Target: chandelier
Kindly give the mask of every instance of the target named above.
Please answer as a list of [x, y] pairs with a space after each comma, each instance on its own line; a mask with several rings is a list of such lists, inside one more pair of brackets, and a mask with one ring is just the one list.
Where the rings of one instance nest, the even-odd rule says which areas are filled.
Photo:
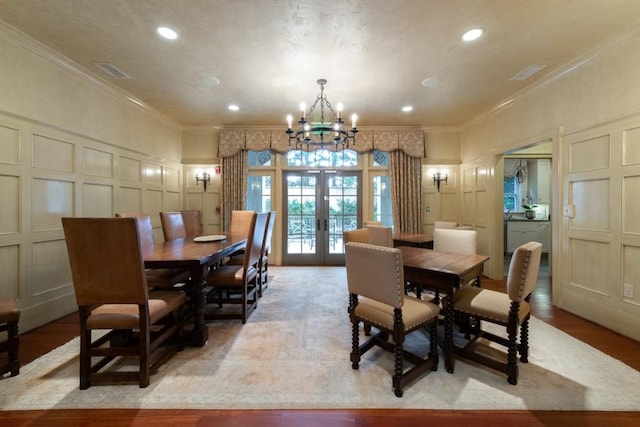
[[[357, 114], [351, 115], [352, 126], [350, 130], [343, 129], [344, 122], [342, 118], [342, 113], [343, 107], [341, 103], [336, 104], [336, 113], [324, 93], [324, 88], [327, 82], [327, 79], [318, 79], [316, 84], [320, 85], [320, 91], [315, 101], [307, 112], [305, 103], [300, 104], [301, 116], [297, 123], [298, 125], [297, 129], [293, 130], [293, 118], [291, 114], [287, 116], [288, 127], [286, 131], [289, 137], [289, 147], [294, 143], [296, 149], [303, 149], [305, 146], [308, 150], [310, 146], [319, 146], [322, 148], [326, 146], [335, 146], [337, 152], [339, 144], [344, 148], [349, 148], [349, 141], [352, 140], [355, 146], [355, 138], [358, 131], [356, 127]], [[319, 122], [312, 121], [312, 114], [318, 106], [320, 111]], [[330, 121], [325, 121], [325, 107], [331, 114]]]

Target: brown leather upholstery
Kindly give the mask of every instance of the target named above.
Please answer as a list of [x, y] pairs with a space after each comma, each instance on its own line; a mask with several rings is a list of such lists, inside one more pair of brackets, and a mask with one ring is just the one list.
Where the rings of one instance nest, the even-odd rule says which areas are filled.
[[[150, 289], [171, 289], [176, 287], [181, 288], [188, 282], [190, 275], [189, 270], [173, 269], [147, 269], [146, 272], [147, 283]], [[130, 218], [135, 218], [137, 223], [138, 236], [142, 247], [154, 245], [155, 241], [151, 219], [149, 215], [143, 213], [133, 212], [126, 212], [122, 213], [116, 213], [115, 217]]]
[[[465, 319], [466, 338], [474, 337], [466, 345], [456, 347], [457, 354], [505, 373], [509, 383], [516, 385], [518, 378], [517, 356], [519, 352], [522, 363], [528, 362], [528, 321], [530, 317], [530, 308], [529, 301], [536, 284], [542, 250], [542, 244], [535, 242], [529, 242], [517, 248], [512, 257], [508, 274], [506, 293], [470, 286], [464, 287], [455, 292], [453, 296], [453, 305], [455, 314]], [[473, 345], [480, 337], [497, 343], [507, 347], [507, 362], [502, 362], [476, 351]], [[490, 333], [482, 329], [482, 320], [506, 327], [507, 338]], [[520, 329], [520, 342], [518, 342], [518, 325]]]
[[[230, 229], [231, 233], [237, 233], [244, 236], [248, 236], [253, 219], [253, 215], [257, 212], [253, 210], [232, 210]], [[244, 254], [244, 249], [241, 249], [230, 255], [230, 258], [237, 258], [232, 262], [239, 265], [243, 262], [242, 258]]]
[[184, 223], [182, 214], [179, 212], [160, 212], [161, 222], [165, 241], [169, 241], [177, 239], [186, 237], [186, 231]]
[[[349, 295], [350, 293], [349, 312], [352, 328], [352, 343], [351, 360], [353, 369], [358, 369], [361, 356], [376, 345], [394, 353], [393, 389], [396, 396], [402, 397], [404, 387], [428, 370], [437, 370], [438, 359], [436, 330], [440, 308], [436, 305], [404, 294], [404, 269], [400, 249], [354, 242], [348, 242], [345, 248], [345, 258]], [[406, 335], [425, 326], [429, 328], [430, 351], [426, 359], [403, 349], [403, 343]], [[381, 331], [359, 346], [359, 322], [372, 325]], [[411, 362], [414, 366], [405, 372], [403, 365], [405, 359]], [[391, 335], [392, 342], [387, 341]]]
[[203, 229], [201, 214], [201, 210], [182, 210], [180, 212], [182, 216], [186, 237], [192, 237], [202, 235]]
[[[241, 319], [244, 324], [251, 313], [257, 306], [258, 273], [257, 264], [261, 254], [269, 213], [262, 213], [258, 214], [254, 212], [250, 223], [249, 232], [242, 265], [227, 264], [210, 271], [207, 281], [212, 288], [207, 297], [207, 302], [210, 307], [205, 316], [208, 319]], [[233, 304], [242, 306], [239, 311], [226, 311], [222, 306], [226, 304]], [[215, 311], [215, 304], [219, 309]]]
[[21, 313], [17, 302], [14, 298], [8, 297], [0, 297], [0, 332], [6, 332], [6, 340], [0, 343], [0, 352], [7, 352], [7, 360], [5, 364], [0, 365], [0, 376], [9, 373], [12, 377], [19, 374], [20, 365], [18, 355], [19, 344], [18, 325]]
[[258, 294], [261, 298], [263, 290], [267, 288], [268, 284], [268, 258], [270, 251], [271, 244], [276, 218], [276, 211], [271, 211], [269, 217], [262, 249], [260, 259], [258, 263], [258, 277], [259, 285]]
[[[97, 381], [137, 380], [140, 387], [148, 386], [151, 371], [157, 366], [151, 363], [150, 354], [163, 343], [172, 340], [164, 351], [171, 352], [182, 348], [182, 334], [183, 326], [181, 308], [185, 302], [185, 295], [181, 292], [148, 292], [136, 218], [62, 218], [80, 319], [80, 389], [86, 389]], [[138, 356], [140, 369], [136, 372], [113, 372], [108, 363], [118, 356]], [[94, 329], [109, 330], [105, 335], [94, 340], [91, 335]], [[92, 358], [99, 358], [94, 364]], [[156, 362], [164, 358], [159, 356]]]

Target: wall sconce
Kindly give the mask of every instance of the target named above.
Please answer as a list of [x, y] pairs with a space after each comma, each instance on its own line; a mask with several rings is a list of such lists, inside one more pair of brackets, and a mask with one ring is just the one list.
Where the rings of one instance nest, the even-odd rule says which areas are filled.
[[197, 172], [195, 178], [197, 184], [202, 181], [204, 188], [204, 192], [206, 192], [207, 187], [210, 183], [211, 178], [210, 174], [205, 171], [204, 171], [201, 179], [198, 174]]
[[433, 179], [434, 185], [436, 185], [438, 193], [440, 190], [440, 186], [441, 182], [444, 182], [446, 186], [448, 179], [448, 175], [446, 174], [445, 173], [443, 178], [439, 170], [437, 172], [433, 174]]

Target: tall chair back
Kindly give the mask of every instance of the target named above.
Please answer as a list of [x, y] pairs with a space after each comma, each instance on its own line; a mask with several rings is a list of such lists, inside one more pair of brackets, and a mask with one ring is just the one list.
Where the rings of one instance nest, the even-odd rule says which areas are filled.
[[393, 233], [392, 228], [387, 226], [373, 225], [368, 225], [364, 226], [369, 230], [370, 239], [369, 243], [380, 246], [390, 247], [394, 247], [393, 237]]
[[153, 230], [151, 219], [149, 215], [143, 213], [131, 212], [124, 212], [122, 213], [117, 213], [114, 215], [118, 218], [135, 218], [137, 223], [137, 227], [140, 243], [142, 247], [151, 246], [155, 244], [155, 240]]
[[164, 237], [165, 241], [169, 241], [174, 240], [179, 238], [183, 238], [187, 236], [183, 218], [182, 214], [179, 212], [160, 212], [160, 216], [161, 220]]
[[186, 237], [193, 237], [201, 235], [203, 231], [203, 227], [201, 215], [201, 210], [182, 210], [180, 212], [182, 216], [185, 230]]
[[434, 250], [438, 251], [459, 253], [466, 254], [477, 254], [477, 232], [473, 230], [445, 229], [434, 229]]

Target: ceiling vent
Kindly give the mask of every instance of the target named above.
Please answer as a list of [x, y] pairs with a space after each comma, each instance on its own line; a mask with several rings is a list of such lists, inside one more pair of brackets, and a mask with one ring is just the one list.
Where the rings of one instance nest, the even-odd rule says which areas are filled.
[[510, 80], [517, 81], [522, 81], [527, 79], [542, 69], [546, 67], [546, 65], [529, 65], [521, 71], [512, 77], [511, 78]]
[[102, 62], [98, 62], [93, 64], [95, 65], [111, 77], [118, 79], [130, 79], [131, 77], [126, 74], [110, 63]]

